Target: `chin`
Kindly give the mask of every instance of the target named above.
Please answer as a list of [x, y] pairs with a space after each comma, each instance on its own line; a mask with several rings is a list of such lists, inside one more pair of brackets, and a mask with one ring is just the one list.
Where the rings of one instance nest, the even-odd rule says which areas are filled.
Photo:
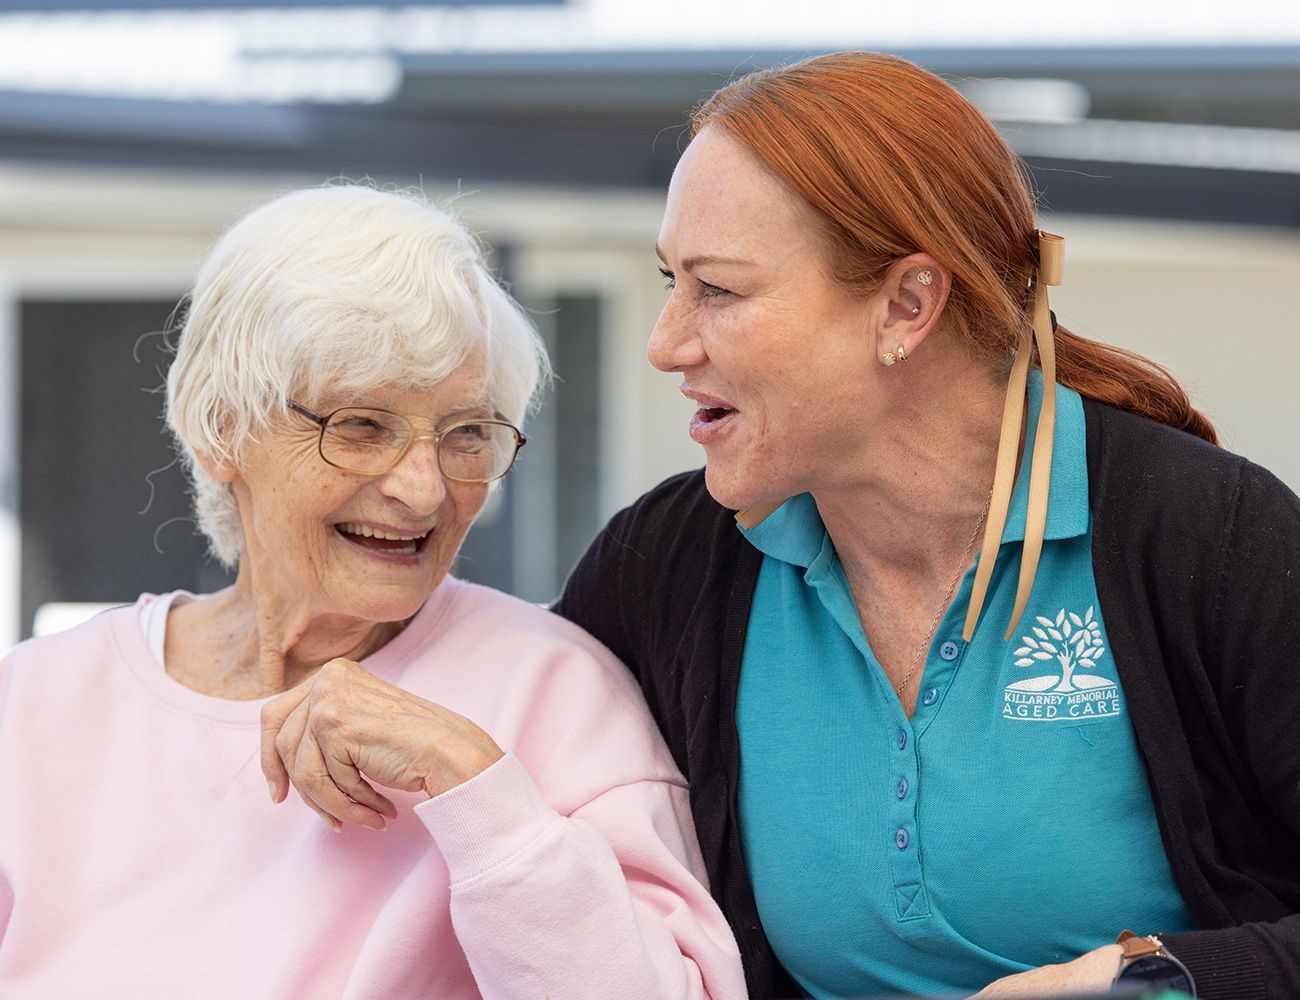
[[446, 574], [442, 574], [429, 585], [417, 587], [378, 587], [369, 588], [353, 602], [348, 613], [354, 617], [373, 622], [396, 622], [408, 620], [417, 613]]
[[730, 469], [723, 463], [710, 462], [705, 469], [706, 488], [713, 499], [726, 508], [737, 511], [767, 503], [783, 501], [792, 496], [792, 492], [781, 492], [769, 481], [746, 475], [746, 469]]

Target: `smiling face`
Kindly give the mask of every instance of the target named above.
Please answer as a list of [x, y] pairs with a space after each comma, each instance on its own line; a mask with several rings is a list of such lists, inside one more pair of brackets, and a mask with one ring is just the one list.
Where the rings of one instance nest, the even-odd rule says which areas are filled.
[[[411, 618], [447, 573], [468, 530], [486, 500], [487, 485], [447, 482], [439, 473], [433, 440], [418, 439], [394, 469], [382, 476], [358, 476], [325, 463], [318, 452], [319, 426], [292, 412], [246, 449], [240, 467], [230, 473], [245, 537], [239, 573], [252, 575], [262, 604], [287, 603], [306, 608], [314, 615], [337, 615], [369, 622], [391, 622]], [[361, 398], [325, 398], [300, 401], [323, 414], [348, 405], [370, 406], [426, 420], [439, 429], [461, 418], [493, 417], [481, 363], [470, 360], [433, 389], [379, 389]]]
[[874, 301], [833, 280], [829, 250], [816, 212], [744, 146], [721, 130], [706, 127], [692, 142], [676, 168], [657, 245], [673, 290], [652, 335], [647, 354], [656, 368], [683, 374], [682, 392], [698, 403], [689, 434], [706, 449], [709, 492], [724, 506], [740, 508], [778, 500], [834, 482], [870, 441], [879, 365], [867, 320]]

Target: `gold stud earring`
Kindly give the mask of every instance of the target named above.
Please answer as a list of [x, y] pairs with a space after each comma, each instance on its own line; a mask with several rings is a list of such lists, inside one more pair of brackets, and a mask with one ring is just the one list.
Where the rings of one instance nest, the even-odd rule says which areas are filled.
[[921, 284], [927, 286], [931, 284], [933, 279], [931, 271], [927, 269], [925, 269], [918, 272], [917, 277], [917, 281]]
[[893, 351], [887, 352], [882, 355], [880, 361], [887, 367], [899, 362], [906, 362], [908, 359], [904, 345], [900, 344]]

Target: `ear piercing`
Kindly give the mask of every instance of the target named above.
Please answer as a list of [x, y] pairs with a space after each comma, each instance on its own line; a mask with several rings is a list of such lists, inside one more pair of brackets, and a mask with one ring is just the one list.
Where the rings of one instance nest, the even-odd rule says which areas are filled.
[[906, 362], [908, 358], [903, 344], [899, 344], [894, 351], [884, 353], [881, 357], [881, 363], [888, 367], [900, 362]]
[[[906, 362], [908, 358], [904, 345], [900, 344], [892, 351], [886, 352], [880, 356], [881, 363], [888, 367], [901, 362]], [[916, 278], [919, 283], [926, 286], [930, 285], [933, 280], [933, 273], [928, 269], [922, 269], [917, 274]], [[911, 307], [910, 312], [912, 316], [919, 316], [922, 308], [918, 305]]]

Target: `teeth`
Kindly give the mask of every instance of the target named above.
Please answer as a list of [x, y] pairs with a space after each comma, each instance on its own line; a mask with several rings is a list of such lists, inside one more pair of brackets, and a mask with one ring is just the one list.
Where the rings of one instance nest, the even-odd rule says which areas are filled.
[[338, 525], [339, 530], [364, 537], [374, 537], [382, 540], [405, 541], [416, 541], [423, 538], [428, 532], [416, 534], [387, 532], [380, 529], [375, 529], [368, 526], [350, 522]]

